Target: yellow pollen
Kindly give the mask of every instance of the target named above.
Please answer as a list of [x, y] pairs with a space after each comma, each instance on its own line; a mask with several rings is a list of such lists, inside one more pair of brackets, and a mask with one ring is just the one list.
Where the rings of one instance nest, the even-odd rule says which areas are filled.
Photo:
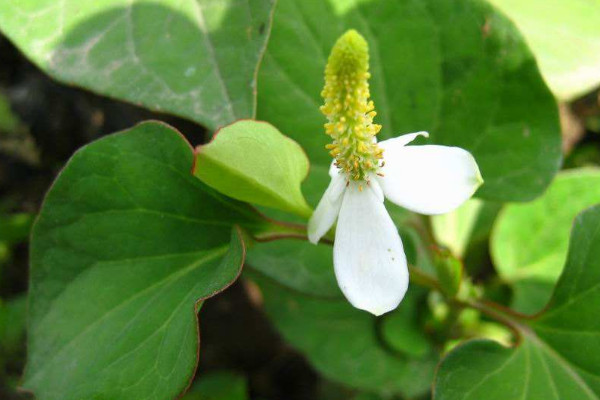
[[[332, 137], [333, 141], [327, 148], [341, 170], [345, 171], [351, 179], [359, 181], [366, 181], [370, 173], [377, 173], [379, 166], [379, 161], [383, 156], [383, 150], [373, 141], [373, 137], [380, 131], [381, 126], [373, 123], [373, 119], [376, 115], [373, 102], [369, 99], [370, 95], [368, 80], [371, 75], [368, 71], [369, 65], [368, 45], [365, 39], [355, 30], [349, 30], [338, 39], [331, 51], [325, 71], [325, 86], [321, 93], [325, 103], [320, 109], [329, 121], [325, 125], [325, 133]], [[361, 185], [358, 190], [363, 190]]]

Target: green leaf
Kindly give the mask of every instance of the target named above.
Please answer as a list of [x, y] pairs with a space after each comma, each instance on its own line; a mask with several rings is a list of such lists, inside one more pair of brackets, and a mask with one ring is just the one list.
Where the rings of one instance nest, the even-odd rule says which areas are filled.
[[461, 261], [452, 255], [451, 251], [444, 249], [437, 249], [434, 254], [434, 265], [436, 269], [436, 274], [438, 282], [440, 286], [441, 292], [450, 298], [454, 298], [458, 293], [461, 286], [463, 273], [463, 265]]
[[308, 172], [309, 162], [301, 147], [295, 142], [282, 134], [274, 127], [267, 123], [247, 120], [237, 122], [220, 129], [209, 143], [198, 147], [194, 172], [197, 177], [210, 186], [228, 196], [239, 200], [295, 213], [307, 217], [311, 215], [312, 211], [303, 196], [300, 187]]
[[58, 2], [51, 0], [25, 0], [0, 3], [0, 29], [41, 69], [60, 81], [81, 86], [96, 92], [188, 118], [213, 129], [240, 118], [254, 117], [255, 110], [256, 73], [269, 35], [274, 0], [257, 0], [249, 2], [234, 0], [201, 0], [186, 2], [163, 0], [148, 2], [141, 0], [90, 1], [66, 0]]
[[248, 249], [247, 262], [252, 268], [283, 285], [306, 294], [322, 297], [341, 297], [342, 293], [338, 287], [333, 268], [333, 250], [330, 245], [322, 244], [315, 245], [304, 240], [285, 239], [269, 242], [257, 243]]
[[460, 258], [464, 256], [469, 245], [472, 241], [488, 236], [491, 229], [493, 220], [496, 216], [499, 207], [493, 203], [485, 202], [479, 199], [474, 198], [469, 200], [452, 212], [440, 215], [435, 215], [431, 217], [431, 221], [434, 235], [437, 242], [451, 250], [453, 254]]
[[2, 228], [0, 231], [0, 242], [5, 242], [9, 244], [13, 244], [27, 240], [30, 232], [34, 217], [34, 215], [27, 213], [17, 213], [6, 215], [0, 214], [0, 227]]
[[7, 98], [0, 92], [0, 135], [4, 133], [11, 133], [17, 130], [20, 126], [20, 122], [16, 115], [12, 111], [10, 105]]
[[423, 331], [423, 326], [419, 325], [418, 316], [420, 312], [419, 307], [419, 302], [423, 303], [425, 291], [416, 287], [411, 287], [411, 293], [403, 299], [402, 303], [397, 309], [383, 317], [381, 325], [381, 334], [386, 343], [394, 350], [413, 357], [423, 357], [432, 352], [432, 345]]
[[567, 2], [560, 0], [488, 0], [515, 21], [537, 58], [542, 74], [557, 97], [562, 100], [569, 101], [594, 89], [600, 85], [600, 23], [600, 0], [572, 0]]
[[27, 305], [26, 296], [23, 295], [5, 302], [0, 299], [0, 373], [2, 370], [2, 363], [20, 350], [24, 345], [26, 322], [26, 311]]
[[202, 377], [194, 384], [190, 390], [181, 400], [245, 400], [249, 399], [246, 380], [244, 377], [232, 372], [226, 371], [209, 373]]
[[261, 227], [259, 216], [243, 204], [227, 199], [204, 185], [191, 174], [194, 154], [191, 147], [179, 133], [161, 123], [145, 123], [126, 131], [112, 135], [85, 146], [74, 155], [59, 176], [49, 192], [33, 230], [31, 252], [28, 353], [24, 387], [33, 391], [40, 400], [73, 400], [97, 398], [116, 400], [172, 399], [184, 391], [193, 376], [199, 351], [197, 313], [202, 300], [223, 290], [238, 276], [244, 257], [243, 244], [238, 230], [231, 227], [238, 222], [250, 229]]
[[515, 305], [518, 311], [532, 313], [540, 310], [550, 298], [552, 286], [558, 279], [567, 256], [569, 233], [572, 222], [577, 214], [589, 206], [600, 203], [600, 169], [581, 169], [561, 172], [544, 195], [535, 201], [527, 204], [516, 204], [505, 206], [495, 224], [492, 235], [491, 248], [492, 257], [499, 275], [506, 281], [512, 283], [523, 283], [527, 286], [537, 286], [535, 291], [518, 289], [515, 292]]
[[506, 348], [492, 341], [470, 341], [454, 349], [442, 362], [435, 383], [435, 400], [571, 399], [586, 399], [595, 400], [600, 398], [600, 378], [597, 373], [600, 362], [600, 331], [596, 312], [600, 307], [600, 206], [586, 211], [577, 217], [571, 239], [571, 247], [566, 265], [548, 309], [535, 319], [514, 321], [523, 340], [514, 348]]
[[[276, 9], [272, 33], [262, 67], [259, 72], [258, 117], [270, 122], [297, 141], [305, 148], [313, 166], [306, 187], [322, 193], [328, 183], [327, 167], [332, 160], [322, 147], [330, 140], [323, 132], [324, 118], [319, 111], [326, 58], [336, 39], [349, 28], [357, 29], [370, 42], [371, 92], [378, 115], [375, 122], [382, 124], [381, 140], [410, 132], [429, 130], [431, 140], [419, 142], [459, 146], [471, 151], [480, 167], [485, 183], [479, 191], [480, 196], [489, 199], [519, 201], [529, 200], [541, 194], [558, 169], [560, 162], [560, 137], [556, 104], [538, 72], [535, 61], [512, 23], [481, 1], [470, 0], [455, 2], [442, 0], [406, 1], [383, 0], [375, 2], [336, 0], [290, 0], [280, 3]], [[305, 192], [310, 201], [311, 192]]]
[[381, 345], [376, 329], [376, 319], [368, 313], [355, 309], [344, 299], [319, 298], [303, 294], [280, 285], [254, 272], [250, 276], [259, 286], [263, 293], [265, 311], [286, 340], [305, 355], [314, 367], [327, 378], [337, 381], [354, 388], [382, 393], [401, 393], [407, 396], [417, 395], [426, 392], [429, 388], [437, 361], [433, 354], [428, 354], [420, 359], [390, 351]]

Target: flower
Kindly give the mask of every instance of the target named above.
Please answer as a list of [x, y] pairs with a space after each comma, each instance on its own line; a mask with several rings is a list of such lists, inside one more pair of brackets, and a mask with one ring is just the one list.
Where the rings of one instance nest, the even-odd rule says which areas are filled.
[[449, 212], [470, 198], [483, 181], [476, 162], [469, 152], [461, 148], [436, 145], [408, 146], [418, 136], [429, 137], [427, 132], [411, 133], [377, 143], [375, 136], [382, 127], [372, 122], [375, 114], [368, 87], [368, 49], [366, 40], [352, 29], [339, 38], [332, 50], [325, 72], [325, 87], [322, 93], [326, 103], [320, 108], [328, 119], [324, 129], [333, 139], [333, 144], [326, 145], [334, 159], [329, 172], [331, 181], [308, 224], [308, 238], [314, 244], [337, 222], [334, 244], [334, 269], [339, 286], [346, 297], [354, 307], [379, 315], [395, 309], [403, 298], [408, 287], [409, 277], [406, 258], [398, 232], [384, 205], [384, 198], [398, 205], [418, 213], [431, 215]]

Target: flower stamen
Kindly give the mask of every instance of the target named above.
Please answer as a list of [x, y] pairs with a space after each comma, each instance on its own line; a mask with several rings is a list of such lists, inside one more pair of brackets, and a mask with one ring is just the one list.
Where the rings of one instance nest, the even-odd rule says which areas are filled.
[[376, 115], [373, 102], [370, 98], [368, 79], [372, 75], [368, 72], [369, 64], [368, 45], [364, 38], [355, 30], [349, 30], [339, 38], [333, 48], [329, 57], [325, 72], [325, 86], [321, 94], [326, 103], [320, 109], [329, 121], [324, 125], [325, 133], [333, 138], [333, 143], [326, 146], [339, 169], [345, 172], [349, 178], [358, 181], [367, 180], [369, 175], [378, 171], [380, 162], [383, 156], [383, 151], [377, 144], [374, 138], [381, 129], [380, 125], [373, 123], [373, 119]]

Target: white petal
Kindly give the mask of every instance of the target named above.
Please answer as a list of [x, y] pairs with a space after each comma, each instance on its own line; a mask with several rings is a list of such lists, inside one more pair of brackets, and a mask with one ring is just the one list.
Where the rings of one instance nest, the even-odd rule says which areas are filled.
[[336, 161], [335, 160], [330, 164], [329, 173], [330, 177], [333, 178], [338, 175], [340, 174], [340, 170], [335, 164]]
[[371, 174], [368, 187], [373, 191], [377, 198], [380, 202], [383, 202], [385, 197], [382, 189], [375, 174]]
[[307, 230], [309, 241], [316, 244], [320, 239], [331, 227], [334, 223], [338, 215], [341, 206], [343, 194], [346, 186], [346, 182], [345, 177], [341, 174], [334, 176], [309, 221]]
[[410, 210], [424, 214], [441, 214], [451, 211], [459, 206], [473, 195], [476, 190], [483, 182], [477, 163], [469, 152], [460, 148], [435, 145], [417, 146], [399, 146], [393, 139], [379, 143], [384, 150], [385, 165], [381, 170], [384, 176], [378, 178], [386, 197], [391, 201]]
[[[389, 147], [400, 148], [408, 144], [414, 140], [419, 136], [424, 136], [422, 137], [429, 138], [429, 133], [425, 131], [421, 131], [419, 132], [405, 134], [400, 136], [385, 140], [379, 143], [380, 145], [384, 145]], [[385, 158], [385, 153], [384, 156]]]
[[351, 183], [344, 194], [336, 231], [334, 246], [334, 266], [338, 283], [345, 296], [354, 307], [379, 315], [396, 308], [406, 293], [409, 278], [406, 260], [400, 236], [383, 203], [372, 189], [359, 191], [357, 183]]

